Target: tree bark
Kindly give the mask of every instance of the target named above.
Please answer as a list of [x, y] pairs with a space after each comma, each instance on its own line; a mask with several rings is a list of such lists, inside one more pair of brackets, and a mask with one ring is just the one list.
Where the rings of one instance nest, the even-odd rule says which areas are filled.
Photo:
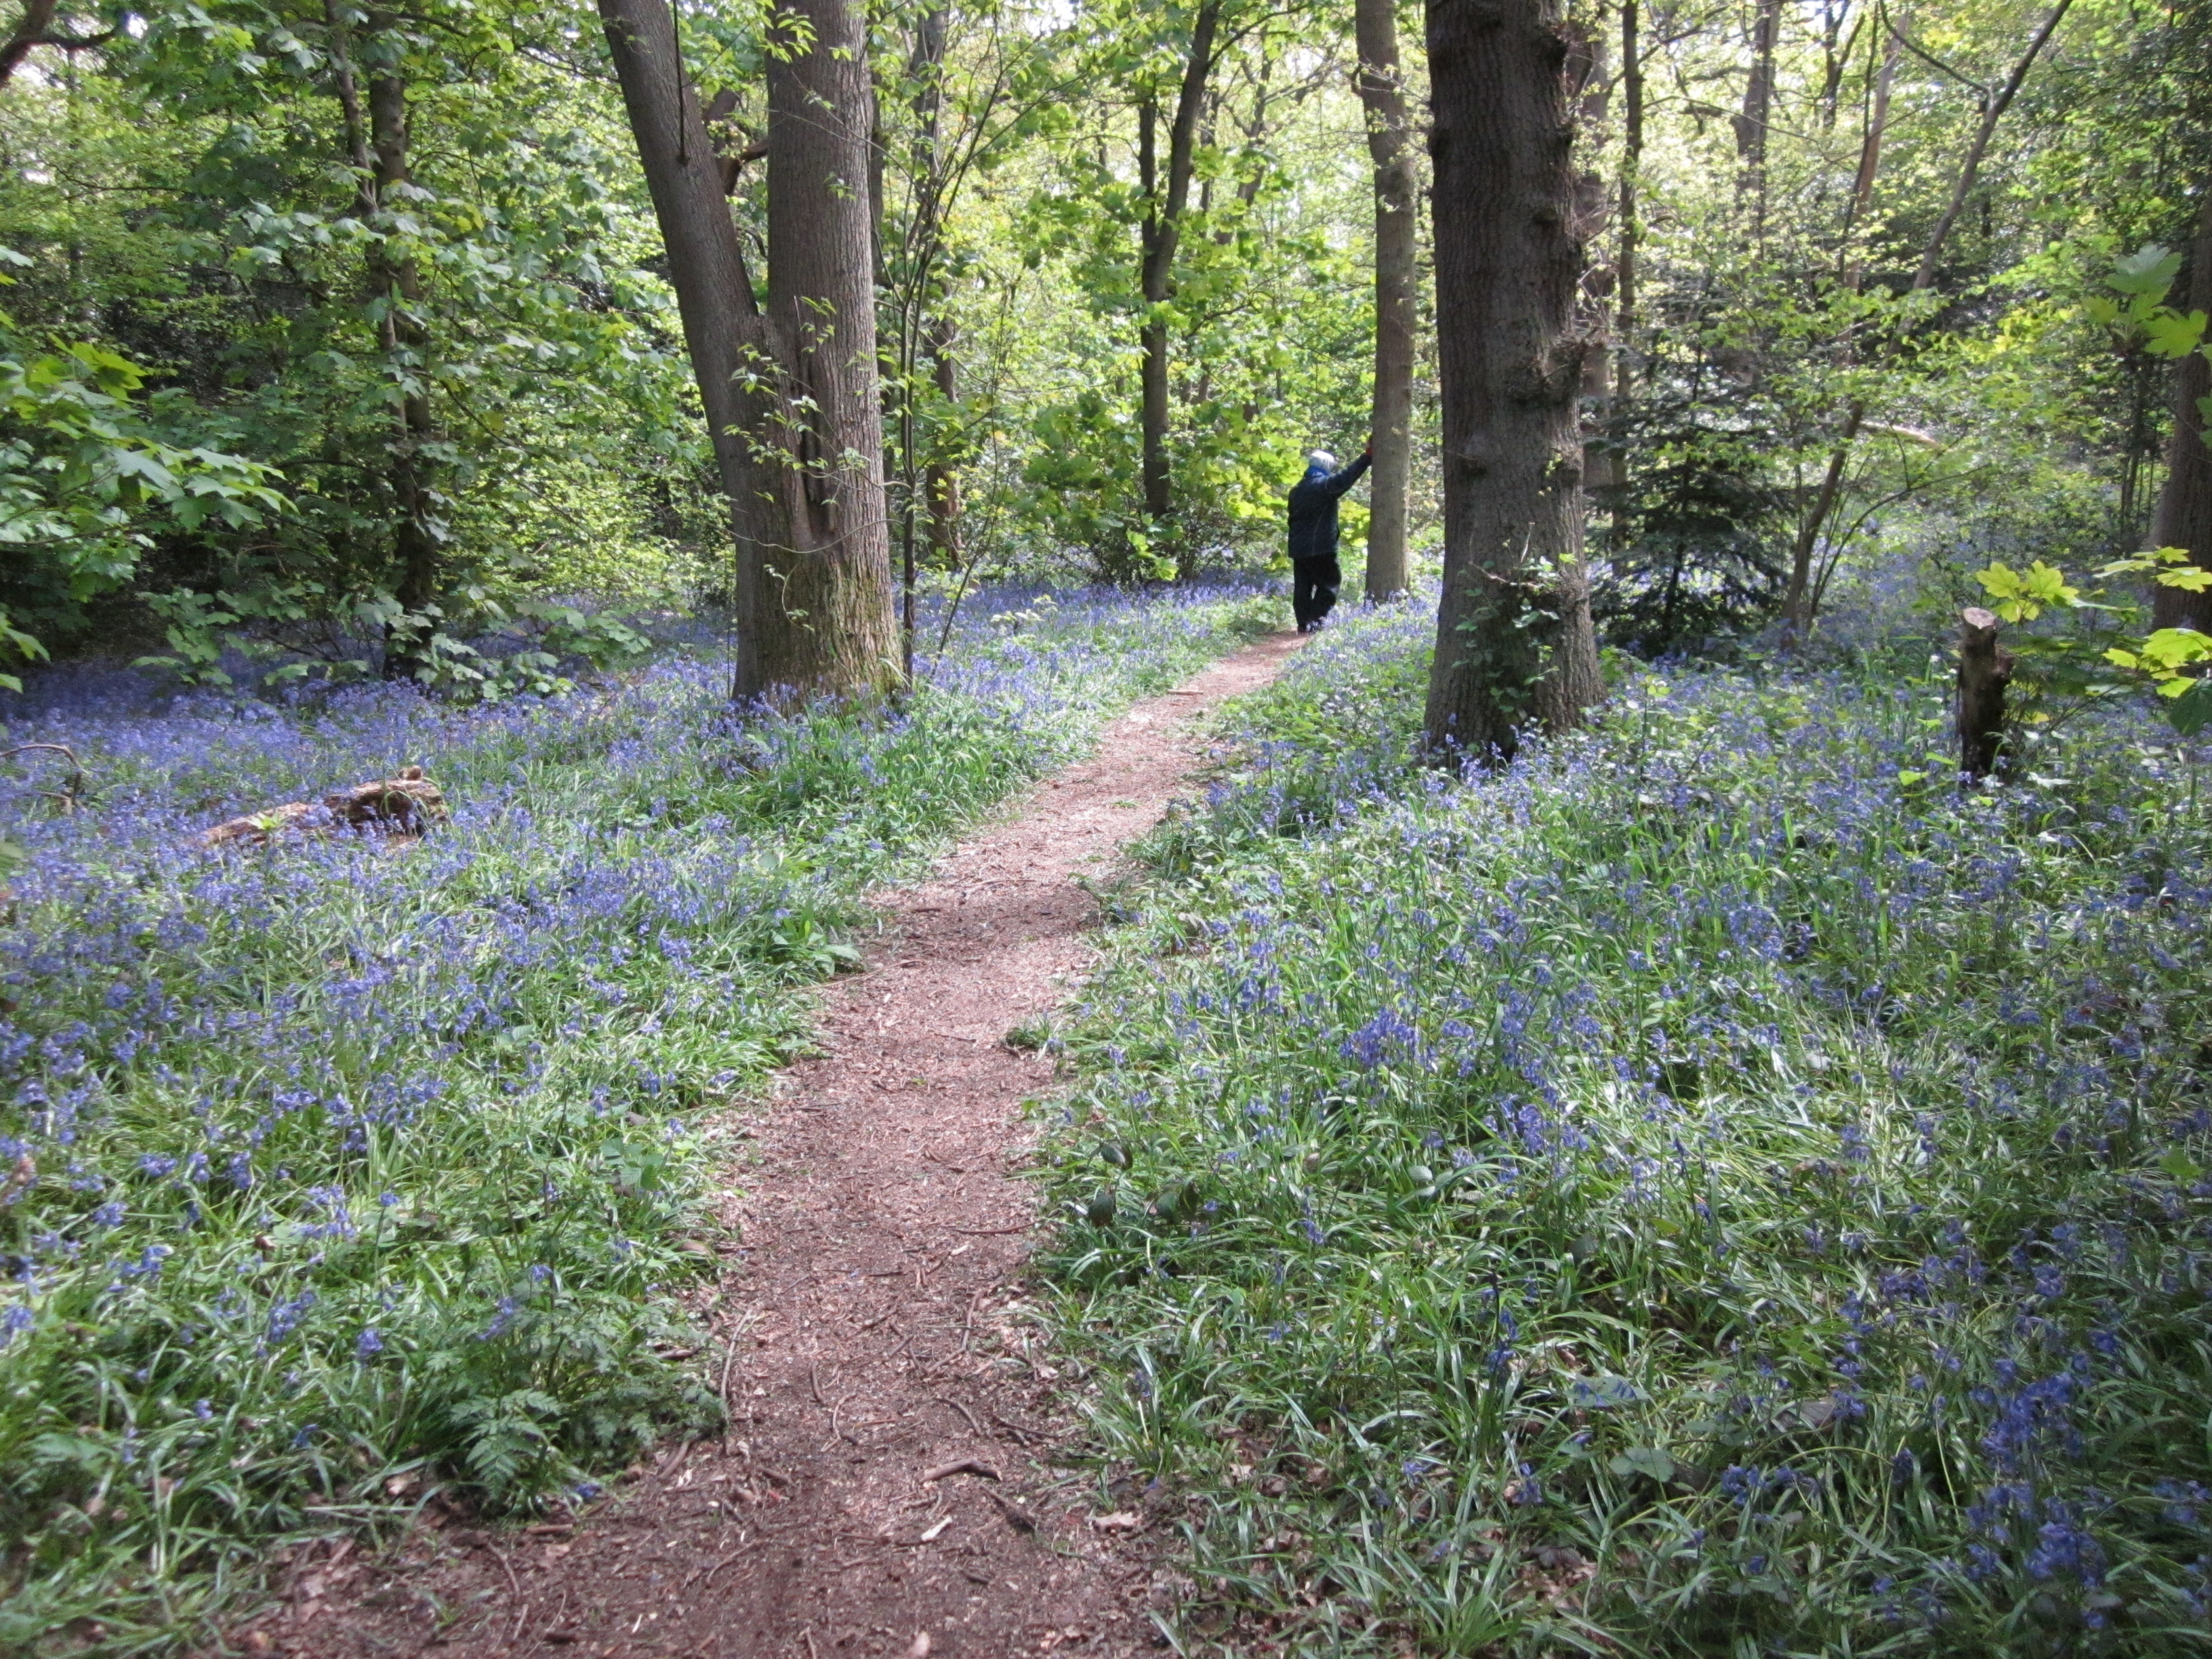
[[899, 645], [890, 601], [889, 527], [884, 485], [871, 213], [866, 185], [873, 106], [862, 15], [850, 0], [790, 0], [776, 15], [785, 37], [768, 63], [769, 334], [786, 379], [788, 464], [781, 480], [786, 540], [763, 553], [764, 589], [775, 597], [756, 617], [765, 683], [800, 691], [873, 692], [888, 690], [898, 678]]
[[[388, 216], [407, 199], [411, 184], [409, 111], [396, 19], [388, 12], [371, 11], [363, 20], [370, 50], [364, 101], [354, 41], [335, 0], [325, 0], [324, 21], [349, 161], [356, 178], [356, 212], [379, 235], [369, 246], [366, 261], [372, 321], [392, 388], [394, 429], [387, 447], [386, 478], [395, 508], [392, 552], [396, 576], [393, 596], [404, 611], [419, 620], [440, 595], [446, 527], [435, 453], [443, 441], [430, 401], [429, 359], [432, 342], [422, 310], [424, 291], [419, 264], [398, 239]], [[412, 678], [426, 663], [429, 623], [421, 620], [386, 629], [383, 671], [389, 678]]]
[[758, 310], [724, 193], [724, 165], [713, 151], [698, 100], [684, 72], [665, 0], [599, 0], [599, 8], [662, 234], [737, 544], [737, 696], [878, 694], [899, 676], [883, 484], [873, 299], [869, 157], [872, 103], [859, 23], [844, 0], [799, 0], [781, 14], [799, 24], [769, 70], [769, 285], [767, 313]]
[[1407, 543], [1411, 459], [1412, 386], [1416, 328], [1417, 193], [1395, 20], [1395, 0], [1357, 0], [1358, 88], [1364, 107], [1375, 198], [1375, 362], [1370, 433], [1373, 460], [1365, 581], [1365, 597], [1375, 603], [1404, 592], [1408, 586]]
[[[386, 353], [398, 388], [398, 433], [392, 447], [391, 475], [398, 517], [393, 531], [399, 576], [394, 596], [408, 611], [420, 613], [433, 605], [439, 592], [445, 535], [438, 471], [431, 453], [443, 441], [429, 400], [429, 335], [422, 313], [423, 289], [420, 268], [412, 255], [395, 249], [389, 228], [371, 247], [371, 275], [382, 302]], [[390, 14], [371, 12], [367, 27], [384, 39], [379, 63], [368, 78], [368, 114], [377, 200], [386, 211], [406, 197], [411, 183], [406, 84], [399, 71], [395, 21]]]
[[2006, 717], [2007, 691], [2014, 665], [2013, 657], [1998, 645], [1999, 618], [1981, 606], [1963, 610], [1956, 687], [1954, 728], [1960, 743], [1960, 769], [1964, 779], [1978, 782], [1996, 769], [2002, 757]]
[[[1610, 441], [1613, 343], [1610, 331], [1610, 302], [1618, 274], [1611, 264], [1587, 258], [1580, 290], [1588, 325], [1578, 402], [1583, 440], [1583, 487], [1586, 507], [1593, 495], [1610, 498], [1616, 483], [1615, 459]], [[1602, 131], [1608, 118], [1612, 87], [1604, 68], [1605, 37], [1577, 32], [1575, 50], [1570, 59], [1569, 76], [1583, 88], [1576, 106], [1583, 131]], [[1594, 168], [1585, 168], [1577, 176], [1576, 218], [1586, 250], [1601, 243], [1612, 203], [1603, 176]]]
[[1173, 264], [1193, 173], [1198, 121], [1212, 67], [1220, 0], [1206, 0], [1195, 15], [1190, 46], [1169, 133], [1164, 181], [1161, 178], [1157, 149], [1158, 102], [1149, 94], [1139, 106], [1139, 172], [1146, 206], [1140, 230], [1140, 295], [1145, 307], [1140, 329], [1140, 414], [1144, 507], [1156, 536], [1166, 532], [1174, 512], [1167, 442], [1169, 422], [1169, 343], [1167, 325], [1159, 310], [1171, 296]]
[[776, 471], [770, 459], [776, 405], [769, 392], [766, 334], [726, 196], [723, 165], [713, 149], [696, 93], [682, 69], [671, 15], [662, 0], [600, 0], [599, 9], [659, 224], [721, 487], [730, 507], [736, 554], [733, 592], [737, 639], [733, 690], [744, 697], [769, 682], [759, 659], [755, 613], [762, 600], [762, 549], [778, 539]]
[[[2212, 396], [2212, 365], [2200, 349], [2176, 364], [2172, 424], [2167, 448], [2167, 470], [2154, 516], [2152, 545], [2183, 547], [2196, 567], [2212, 569], [2212, 445], [2205, 414], [2205, 400]], [[2189, 289], [2182, 310], [2212, 313], [2212, 178], [2206, 181], [2189, 258]], [[2154, 589], [2154, 626], [2160, 628], [2190, 628], [2212, 635], [2212, 592], [2198, 593], [2161, 585]]]
[[881, 241], [883, 144], [878, 144], [878, 286], [885, 291], [896, 331], [893, 351], [898, 373], [896, 409], [899, 436], [900, 615], [902, 675], [911, 683], [918, 623], [918, 517], [926, 515], [928, 547], [941, 555], [948, 539], [939, 514], [957, 508], [957, 485], [951, 470], [938, 458], [918, 466], [915, 393], [921, 353], [930, 354], [933, 383], [950, 402], [954, 387], [951, 325], [933, 306], [942, 301], [942, 285], [935, 269], [944, 201], [940, 147], [947, 11], [938, 6], [917, 18], [907, 69], [915, 131], [908, 154], [910, 172], [909, 219], [902, 239], [900, 281], [894, 285], [883, 266]]
[[[958, 568], [962, 557], [961, 511], [962, 501], [957, 468], [940, 456], [931, 460], [924, 471], [924, 493], [927, 514], [927, 545], [933, 567], [945, 570]], [[929, 341], [933, 383], [939, 397], [947, 407], [957, 404], [958, 394], [957, 343], [951, 323], [941, 316], [933, 321]]]
[[1856, 294], [1866, 273], [1852, 238], [1874, 204], [1874, 180], [1882, 168], [1882, 145], [1889, 136], [1889, 93], [1898, 82], [1898, 62], [1905, 52], [1905, 27], [1908, 18], [1900, 18], [1882, 40], [1882, 66], [1874, 73], [1874, 92], [1867, 101], [1867, 126], [1858, 138], [1858, 168], [1851, 178], [1851, 205], [1843, 219], [1844, 252], [1844, 286]]
[[26, 0], [24, 15], [15, 29], [0, 46], [0, 86], [3, 88], [34, 46], [45, 43], [57, 9], [58, 0]]
[[1641, 240], [1639, 179], [1644, 139], [1644, 78], [1640, 40], [1639, 0], [1622, 0], [1620, 23], [1623, 106], [1622, 151], [1618, 192], [1620, 228], [1616, 263], [1612, 356], [1613, 374], [1609, 423], [1610, 439], [1605, 481], [1613, 500], [1612, 529], [1617, 545], [1623, 532], [1629, 475], [1626, 423], [1635, 378], [1629, 353], [1637, 319], [1638, 258]]
[[1842, 27], [1850, 7], [1850, 0], [1841, 0], [1832, 8], [1824, 7], [1822, 34], [1823, 69], [1822, 84], [1815, 102], [1822, 130], [1832, 131], [1837, 116], [1839, 96], [1846, 65], [1863, 17], [1853, 21], [1850, 33], [1845, 34]]
[[1738, 184], [1739, 197], [1747, 197], [1752, 204], [1753, 237], [1763, 239], [1767, 204], [1767, 154], [1775, 80], [1775, 57], [1781, 9], [1780, 0], [1757, 0], [1752, 41], [1753, 60], [1740, 113], [1734, 121], [1741, 171]]
[[1561, 0], [1427, 0], [1437, 300], [1443, 424], [1444, 583], [1425, 718], [1426, 748], [1442, 761], [1510, 759], [1526, 727], [1569, 727], [1601, 692], [1583, 562], [1582, 443], [1576, 402], [1587, 347], [1575, 316], [1584, 252], [1572, 152], [1571, 64], [1589, 58], [1568, 28]]
[[1625, 404], [1633, 387], [1632, 369], [1625, 352], [1636, 323], [1638, 261], [1641, 239], [1639, 178], [1644, 141], [1645, 87], [1640, 41], [1638, 0], [1623, 0], [1621, 20], [1623, 94], [1623, 151], [1619, 196], [1620, 249], [1617, 261], [1614, 336], [1616, 345], [1614, 397]]

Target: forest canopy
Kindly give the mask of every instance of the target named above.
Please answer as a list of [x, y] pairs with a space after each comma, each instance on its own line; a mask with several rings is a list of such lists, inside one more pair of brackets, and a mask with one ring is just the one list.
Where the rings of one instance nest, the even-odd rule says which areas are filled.
[[[732, 553], [666, 258], [599, 18], [549, 6], [60, 8], [39, 3], [15, 29], [0, 102], [0, 247], [5, 247], [4, 604], [15, 654], [118, 642], [205, 676], [228, 642], [321, 672], [382, 665], [459, 685], [483, 683], [461, 645], [503, 627], [611, 650], [580, 613], [729, 601]], [[2176, 371], [2157, 334], [2113, 312], [2124, 268], [2177, 273], [2212, 175], [2203, 6], [1964, 4], [1913, 13], [1856, 4], [1638, 4], [1574, 18], [1590, 58], [1575, 111], [1585, 264], [1577, 311], [1600, 357], [1583, 367], [1593, 601], [1604, 637], [1646, 655], [1711, 648], [1767, 623], [1858, 639], [1974, 597], [1978, 568], [2099, 560], [2144, 545], [2166, 471]], [[1358, 453], [1373, 388], [1375, 211], [1351, 8], [881, 7], [866, 31], [886, 509], [926, 587], [978, 571], [1127, 580], [1279, 563], [1279, 501], [1309, 448]], [[765, 11], [712, 5], [682, 14], [681, 40], [754, 283], [769, 282], [765, 68], [777, 59]], [[1411, 543], [1434, 561], [1440, 534], [1434, 290], [1413, 284]], [[1424, 55], [1408, 51], [1402, 86], [1421, 104]]]

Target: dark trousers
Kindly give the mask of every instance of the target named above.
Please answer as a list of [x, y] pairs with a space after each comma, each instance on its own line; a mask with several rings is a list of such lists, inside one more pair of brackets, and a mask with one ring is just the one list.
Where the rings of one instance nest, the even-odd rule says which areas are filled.
[[1328, 615], [1335, 605], [1342, 578], [1339, 561], [1334, 556], [1320, 558], [1292, 558], [1294, 615], [1298, 630], [1306, 631]]

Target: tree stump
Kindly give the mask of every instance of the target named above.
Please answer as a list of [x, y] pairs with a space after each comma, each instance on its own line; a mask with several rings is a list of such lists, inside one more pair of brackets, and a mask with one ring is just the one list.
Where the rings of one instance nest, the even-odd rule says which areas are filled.
[[266, 846], [289, 831], [302, 836], [325, 834], [340, 828], [413, 838], [449, 816], [444, 795], [418, 766], [409, 766], [393, 778], [370, 781], [327, 793], [319, 806], [296, 801], [229, 820], [201, 834], [202, 845]]
[[2007, 710], [2007, 691], [2014, 667], [2014, 658], [1997, 644], [1999, 618], [1989, 610], [1977, 606], [1963, 610], [1957, 676], [1955, 726], [1960, 744], [1960, 769], [1964, 781], [1977, 783], [1996, 770], [2002, 753]]

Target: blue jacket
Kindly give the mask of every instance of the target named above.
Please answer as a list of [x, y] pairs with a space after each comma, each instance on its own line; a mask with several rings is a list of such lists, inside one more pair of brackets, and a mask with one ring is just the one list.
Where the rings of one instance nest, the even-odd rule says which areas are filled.
[[1288, 553], [1292, 559], [1334, 559], [1339, 538], [1338, 501], [1368, 469], [1371, 457], [1365, 453], [1333, 475], [1313, 466], [1288, 495]]

